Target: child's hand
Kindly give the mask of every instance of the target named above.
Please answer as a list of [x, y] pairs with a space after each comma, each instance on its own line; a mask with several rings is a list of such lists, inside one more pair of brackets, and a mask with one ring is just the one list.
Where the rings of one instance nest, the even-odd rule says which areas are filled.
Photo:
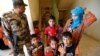
[[60, 46], [58, 49], [58, 50], [61, 54], [65, 54], [65, 49], [64, 48]]

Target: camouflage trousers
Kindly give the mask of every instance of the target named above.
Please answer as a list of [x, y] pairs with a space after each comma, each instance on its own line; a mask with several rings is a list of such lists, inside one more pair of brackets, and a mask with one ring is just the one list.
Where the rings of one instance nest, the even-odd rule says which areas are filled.
[[[24, 56], [23, 48], [23, 44], [24, 46], [25, 44], [28, 49], [30, 46], [30, 42], [24, 41], [18, 41], [16, 46], [14, 47], [15, 51], [14, 52], [14, 56], [20, 56]], [[20, 54], [21, 54], [22, 55], [20, 55]]]

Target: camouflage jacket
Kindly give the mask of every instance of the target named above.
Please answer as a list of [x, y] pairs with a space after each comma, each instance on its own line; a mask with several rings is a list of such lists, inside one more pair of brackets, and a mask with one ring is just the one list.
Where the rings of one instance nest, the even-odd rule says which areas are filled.
[[13, 37], [11, 36], [16, 36], [19, 41], [21, 41], [29, 39], [29, 35], [30, 35], [28, 24], [27, 19], [25, 14], [21, 15], [23, 16], [19, 16], [13, 11], [9, 11], [11, 12], [5, 13], [3, 15], [2, 20], [2, 24], [4, 31], [5, 35], [9, 38]]

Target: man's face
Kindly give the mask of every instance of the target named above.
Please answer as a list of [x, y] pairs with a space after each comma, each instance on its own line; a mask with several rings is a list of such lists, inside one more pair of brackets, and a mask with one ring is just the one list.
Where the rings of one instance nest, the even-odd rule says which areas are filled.
[[49, 19], [49, 21], [48, 22], [51, 27], [54, 26], [55, 23], [53, 19]]
[[20, 13], [24, 13], [26, 8], [25, 7], [24, 5], [20, 5], [22, 6], [18, 6], [18, 10]]
[[56, 49], [57, 47], [57, 42], [52, 40], [51, 39], [50, 46], [51, 48]]
[[72, 19], [74, 20], [78, 18], [78, 16], [74, 14], [72, 14]]
[[67, 45], [71, 44], [72, 40], [71, 37], [70, 39], [68, 35], [67, 38], [64, 36], [63, 37], [63, 43]]

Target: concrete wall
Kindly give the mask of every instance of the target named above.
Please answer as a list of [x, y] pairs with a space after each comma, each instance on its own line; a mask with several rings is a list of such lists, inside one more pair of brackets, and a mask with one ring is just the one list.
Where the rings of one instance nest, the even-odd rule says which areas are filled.
[[57, 3], [56, 0], [52, 0], [52, 13], [55, 17], [57, 25], [58, 24], [59, 16], [59, 12], [57, 7]]
[[97, 21], [90, 26], [86, 29], [85, 28], [85, 33], [90, 36], [98, 40], [100, 40], [100, 0], [77, 0], [74, 5], [73, 7], [77, 6], [81, 6], [88, 9], [89, 10], [93, 13], [94, 13], [97, 18]]
[[[4, 13], [9, 11], [13, 9], [12, 0], [0, 0], [0, 17], [1, 17], [3, 13], [4, 15]], [[6, 2], [5, 3], [5, 1], [6, 1]]]
[[28, 0], [30, 9], [31, 15], [33, 20], [36, 21], [34, 20], [39, 20], [39, 0]]

